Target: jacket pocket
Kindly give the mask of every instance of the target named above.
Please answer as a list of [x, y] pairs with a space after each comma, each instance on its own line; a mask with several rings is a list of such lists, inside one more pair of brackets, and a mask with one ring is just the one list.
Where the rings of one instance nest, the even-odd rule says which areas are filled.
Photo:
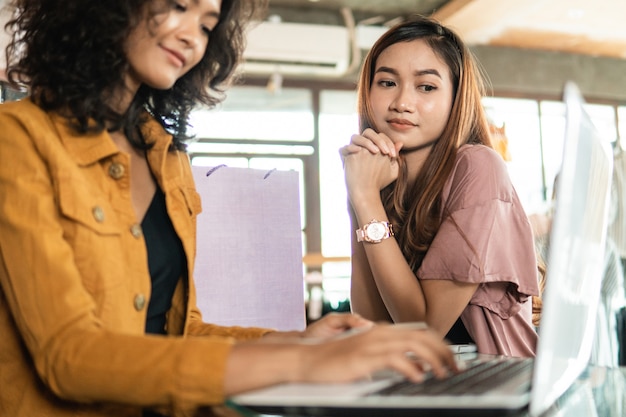
[[88, 184], [84, 181], [78, 181], [67, 178], [61, 178], [58, 184], [59, 196], [59, 207], [62, 214], [69, 219], [89, 229], [95, 233], [103, 235], [116, 234], [120, 233], [119, 225], [114, 211], [109, 201], [93, 192], [94, 184]]
[[122, 231], [117, 215], [105, 194], [98, 191], [93, 184], [81, 179], [75, 179], [61, 178], [58, 184], [58, 203], [61, 216], [60, 220], [63, 227], [64, 239], [72, 248], [75, 264], [81, 275], [85, 288], [94, 296], [104, 290], [123, 285], [126, 269], [124, 264], [127, 262]]

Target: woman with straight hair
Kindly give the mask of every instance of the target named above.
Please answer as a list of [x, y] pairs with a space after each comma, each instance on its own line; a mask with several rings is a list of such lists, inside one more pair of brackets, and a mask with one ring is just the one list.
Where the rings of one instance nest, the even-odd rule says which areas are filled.
[[359, 134], [353, 135], [351, 143], [341, 149], [352, 222], [352, 265], [351, 308], [369, 320], [397, 322], [424, 321], [441, 337], [455, 344], [476, 344], [479, 352], [515, 356], [534, 356], [537, 336], [531, 321], [532, 296], [538, 295], [538, 272], [531, 227], [511, 181], [503, 158], [492, 148], [488, 123], [481, 103], [484, 87], [479, 68], [468, 48], [454, 32], [429, 17], [415, 16], [387, 31], [373, 46], [366, 58], [360, 76], [358, 94]]

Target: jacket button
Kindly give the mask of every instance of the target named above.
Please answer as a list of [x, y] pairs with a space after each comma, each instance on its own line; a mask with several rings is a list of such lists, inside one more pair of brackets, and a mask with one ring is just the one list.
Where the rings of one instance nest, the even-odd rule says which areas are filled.
[[123, 177], [124, 173], [125, 173], [125, 169], [123, 165], [119, 163], [112, 163], [109, 167], [109, 174], [113, 179], [117, 180]]
[[136, 238], [139, 239], [142, 235], [142, 229], [140, 224], [133, 224], [130, 229], [131, 234]]
[[145, 307], [146, 299], [145, 295], [141, 294], [137, 294], [134, 299], [134, 307], [137, 311], [141, 311]]
[[94, 206], [92, 210], [92, 214], [94, 218], [98, 223], [102, 223], [104, 221], [105, 217], [104, 210], [99, 206]]

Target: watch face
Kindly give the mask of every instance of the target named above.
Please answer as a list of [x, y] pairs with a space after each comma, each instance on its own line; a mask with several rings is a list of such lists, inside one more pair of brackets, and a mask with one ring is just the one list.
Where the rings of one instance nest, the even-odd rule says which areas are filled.
[[366, 233], [369, 239], [374, 240], [382, 240], [386, 233], [386, 229], [382, 223], [372, 223], [367, 226]]

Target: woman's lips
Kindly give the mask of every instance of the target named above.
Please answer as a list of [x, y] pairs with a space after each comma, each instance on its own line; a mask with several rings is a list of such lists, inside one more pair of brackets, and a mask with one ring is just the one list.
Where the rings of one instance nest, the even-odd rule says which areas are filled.
[[400, 130], [406, 130], [414, 127], [417, 125], [406, 119], [391, 119], [386, 122], [392, 127], [392, 128]]
[[180, 53], [174, 50], [173, 50], [163, 47], [163, 48], [167, 53], [170, 58], [174, 63], [180, 67], [183, 67], [185, 64], [185, 57]]

